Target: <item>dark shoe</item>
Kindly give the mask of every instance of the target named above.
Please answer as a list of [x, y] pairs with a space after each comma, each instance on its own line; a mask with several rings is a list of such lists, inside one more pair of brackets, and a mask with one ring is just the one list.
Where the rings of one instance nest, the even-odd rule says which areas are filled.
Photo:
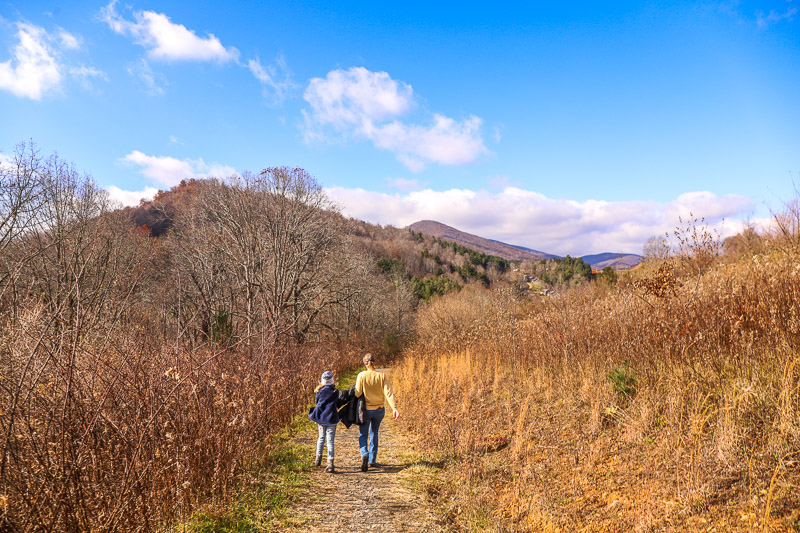
[[368, 457], [367, 455], [363, 455], [362, 458], [361, 470], [362, 472], [366, 472], [368, 469]]
[[377, 463], [369, 463], [369, 467], [372, 468], [376, 468], [380, 465]]
[[334, 463], [334, 459], [330, 458], [328, 458], [327, 463], [327, 465], [325, 469], [325, 472], [330, 473], [334, 473], [335, 471]]
[[321, 455], [320, 455], [316, 455], [315, 460], [315, 466], [319, 467], [320, 465], [321, 467], [322, 457]]

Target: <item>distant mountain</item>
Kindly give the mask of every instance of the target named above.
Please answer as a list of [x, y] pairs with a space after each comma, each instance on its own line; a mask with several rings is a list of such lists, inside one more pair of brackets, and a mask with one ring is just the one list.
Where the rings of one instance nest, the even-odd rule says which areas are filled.
[[600, 270], [607, 266], [609, 266], [616, 270], [625, 270], [633, 268], [642, 261], [642, 256], [635, 254], [613, 253], [602, 253], [582, 256], [583, 261], [590, 264], [594, 270]]
[[464, 232], [436, 221], [425, 220], [412, 223], [407, 229], [454, 242], [483, 253], [514, 261], [534, 261], [557, 257], [551, 254], [519, 246], [510, 245], [499, 241], [488, 239]]
[[[559, 256], [536, 250], [470, 234], [436, 221], [424, 220], [411, 224], [408, 229], [425, 234], [455, 242], [480, 252], [501, 257], [508, 260], [517, 261], [537, 261], [543, 259], [559, 258]], [[610, 266], [616, 270], [631, 269], [641, 262], [642, 257], [636, 254], [606, 253], [581, 256], [583, 260], [597, 270]]]

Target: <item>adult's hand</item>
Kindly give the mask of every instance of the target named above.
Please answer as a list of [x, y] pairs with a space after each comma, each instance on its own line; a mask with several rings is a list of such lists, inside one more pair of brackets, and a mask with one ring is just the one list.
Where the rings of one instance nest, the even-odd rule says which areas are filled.
[[393, 411], [393, 419], [395, 419], [395, 420], [399, 417], [399, 413], [396, 409], [394, 410]]

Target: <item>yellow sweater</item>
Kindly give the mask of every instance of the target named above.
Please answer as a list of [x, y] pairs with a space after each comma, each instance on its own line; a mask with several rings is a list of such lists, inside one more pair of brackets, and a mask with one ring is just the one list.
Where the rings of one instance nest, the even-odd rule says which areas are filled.
[[384, 397], [393, 411], [396, 409], [394, 395], [389, 381], [384, 373], [373, 370], [366, 370], [359, 373], [356, 380], [355, 391], [356, 397], [365, 396], [366, 410], [373, 410], [384, 407]]

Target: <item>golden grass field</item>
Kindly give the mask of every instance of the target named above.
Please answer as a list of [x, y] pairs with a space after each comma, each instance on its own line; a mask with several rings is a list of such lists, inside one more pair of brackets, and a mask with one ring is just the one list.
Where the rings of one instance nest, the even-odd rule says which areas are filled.
[[735, 255], [702, 257], [700, 249], [672, 260], [673, 269], [654, 261], [621, 279], [617, 285], [589, 284], [545, 298], [519, 298], [511, 292], [466, 289], [437, 300], [418, 314], [418, 340], [396, 373], [406, 423], [418, 437], [416, 449], [446, 466], [426, 487], [457, 528], [472, 531], [800, 531], [800, 250], [793, 240], [779, 237], [760, 240], [760, 248]]

